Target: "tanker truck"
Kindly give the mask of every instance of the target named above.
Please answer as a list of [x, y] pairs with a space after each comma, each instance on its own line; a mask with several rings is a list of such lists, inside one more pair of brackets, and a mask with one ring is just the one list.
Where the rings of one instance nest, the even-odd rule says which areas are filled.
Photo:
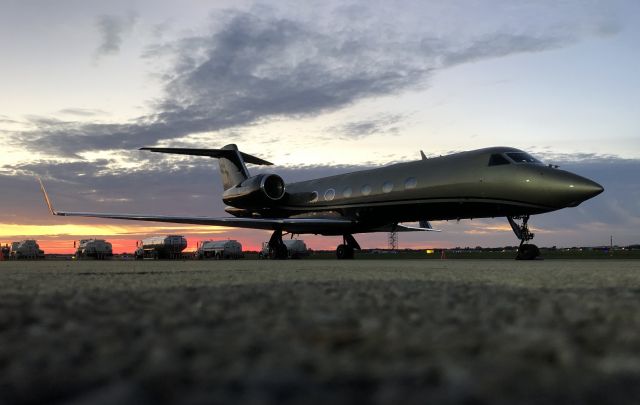
[[196, 251], [196, 258], [201, 259], [207, 259], [211, 258], [220, 259], [236, 259], [243, 258], [242, 246], [237, 240], [225, 240], [219, 241], [207, 240], [200, 243]]
[[83, 239], [76, 244], [74, 241], [74, 247], [76, 247], [75, 258], [80, 259], [93, 258], [99, 260], [110, 258], [113, 257], [112, 244], [102, 239]]
[[187, 246], [187, 241], [182, 235], [169, 235], [165, 236], [156, 236], [143, 239], [137, 243], [137, 248], [134, 255], [136, 259], [141, 260], [146, 258], [153, 259], [178, 259], [182, 258], [182, 252]]
[[[288, 258], [295, 259], [299, 259], [308, 256], [309, 252], [306, 245], [303, 240], [297, 239], [284, 239], [283, 242], [287, 248], [287, 252]], [[262, 249], [258, 255], [260, 259], [268, 259], [270, 254], [268, 242], [264, 242], [262, 245]]]
[[39, 246], [35, 240], [21, 240], [23, 241], [13, 242], [9, 254], [11, 259], [45, 259], [44, 251], [39, 248]]

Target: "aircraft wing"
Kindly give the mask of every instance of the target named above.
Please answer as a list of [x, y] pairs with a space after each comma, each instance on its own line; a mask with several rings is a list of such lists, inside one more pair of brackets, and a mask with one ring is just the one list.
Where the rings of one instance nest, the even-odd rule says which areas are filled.
[[315, 233], [334, 232], [343, 229], [346, 231], [354, 226], [354, 221], [339, 219], [304, 219], [296, 218], [292, 219], [288, 218], [247, 218], [225, 217], [194, 217], [124, 214], [104, 213], [82, 212], [70, 212], [54, 211], [53, 215], [66, 216], [88, 217], [130, 220], [203, 225], [211, 225], [231, 227], [273, 230], [280, 229], [295, 233]]
[[357, 223], [349, 219], [331, 218], [249, 218], [225, 217], [195, 217], [128, 214], [85, 212], [72, 212], [55, 210], [41, 180], [38, 178], [48, 209], [52, 215], [63, 216], [89, 217], [115, 219], [175, 223], [234, 227], [271, 230], [283, 230], [294, 233], [333, 233], [350, 232]]
[[41, 180], [38, 179], [46, 203], [50, 213], [59, 216], [89, 217], [128, 220], [205, 225], [271, 230], [281, 230], [292, 233], [308, 233], [336, 235], [358, 232], [385, 232], [440, 231], [432, 228], [428, 222], [422, 220], [419, 227], [397, 224], [393, 224], [372, 228], [364, 228], [355, 221], [345, 218], [254, 218], [232, 217], [196, 217], [109, 213], [60, 211], [55, 210]]

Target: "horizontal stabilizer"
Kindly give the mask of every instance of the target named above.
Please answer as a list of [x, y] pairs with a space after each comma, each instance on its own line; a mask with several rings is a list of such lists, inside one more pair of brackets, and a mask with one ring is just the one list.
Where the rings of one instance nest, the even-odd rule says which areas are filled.
[[417, 232], [421, 231], [426, 232], [441, 232], [441, 230], [434, 229], [431, 227], [421, 227], [411, 226], [400, 224], [391, 224], [379, 227], [370, 230], [373, 232]]
[[267, 161], [251, 155], [231, 149], [204, 149], [182, 148], [170, 148], [148, 147], [144, 147], [139, 149], [153, 152], [199, 156], [206, 156], [214, 158], [226, 158], [232, 161], [236, 159], [236, 153], [239, 153], [245, 163], [248, 163], [258, 165], [273, 165], [273, 163]]

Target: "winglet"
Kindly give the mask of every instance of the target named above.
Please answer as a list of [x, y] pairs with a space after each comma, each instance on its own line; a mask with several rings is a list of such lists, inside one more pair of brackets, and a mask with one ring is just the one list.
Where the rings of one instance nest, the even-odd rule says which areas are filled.
[[427, 160], [427, 158], [425, 154], [421, 149], [420, 151], [422, 160]]
[[53, 208], [51, 202], [44, 186], [42, 180], [38, 177], [37, 179], [40, 184], [40, 187], [42, 191], [44, 196], [45, 202], [47, 205], [49, 212], [53, 215], [58, 215], [58, 214]]

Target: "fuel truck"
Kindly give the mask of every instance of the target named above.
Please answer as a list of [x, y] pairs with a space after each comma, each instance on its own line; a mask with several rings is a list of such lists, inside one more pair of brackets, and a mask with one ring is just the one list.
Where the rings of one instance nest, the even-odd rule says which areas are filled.
[[178, 259], [182, 258], [182, 252], [187, 246], [187, 241], [182, 235], [168, 235], [166, 236], [155, 236], [144, 239], [137, 243], [138, 248], [136, 250], [134, 255], [136, 259], [141, 260], [146, 258], [153, 259]]
[[35, 240], [21, 240], [23, 241], [14, 242], [12, 243], [9, 255], [11, 259], [45, 259], [44, 251], [39, 248], [39, 246]]
[[[287, 249], [287, 257], [291, 259], [300, 259], [304, 257], [309, 256], [309, 252], [306, 245], [304, 241], [299, 239], [284, 239], [283, 242]], [[268, 259], [270, 254], [268, 242], [264, 242], [262, 245], [262, 249], [259, 253], [258, 257], [261, 259]]]
[[107, 259], [113, 257], [112, 244], [102, 239], [83, 239], [76, 244], [74, 241], [74, 247], [76, 247], [75, 258], [80, 259], [93, 258], [99, 260]]
[[244, 257], [242, 250], [242, 246], [237, 240], [223, 240], [219, 241], [207, 240], [200, 243], [196, 251], [196, 258], [201, 259], [239, 259]]

